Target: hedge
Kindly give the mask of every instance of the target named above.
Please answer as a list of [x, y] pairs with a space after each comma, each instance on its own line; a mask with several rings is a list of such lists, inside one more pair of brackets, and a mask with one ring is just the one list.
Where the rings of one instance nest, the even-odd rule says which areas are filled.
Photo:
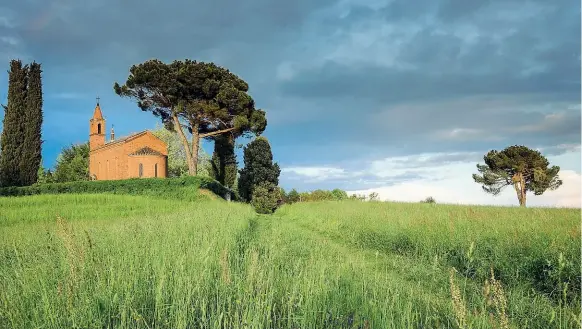
[[207, 189], [224, 199], [229, 191], [233, 200], [237, 200], [236, 195], [230, 190], [211, 178], [205, 177], [187, 176], [189, 177], [171, 178], [136, 178], [124, 180], [82, 181], [62, 183], [34, 184], [36, 185], [21, 187], [8, 187], [0, 188], [0, 196], [22, 196], [44, 194], [83, 193], [105, 193], [139, 195], [153, 195], [163, 197], [169, 197], [181, 199], [194, 199], [198, 196], [197, 189]]

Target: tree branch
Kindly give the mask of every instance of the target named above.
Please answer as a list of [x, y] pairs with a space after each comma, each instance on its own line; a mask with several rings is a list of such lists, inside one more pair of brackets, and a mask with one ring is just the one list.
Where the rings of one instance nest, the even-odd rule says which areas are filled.
[[200, 133], [200, 138], [203, 138], [212, 136], [228, 132], [233, 130], [236, 128], [226, 128], [228, 129], [224, 129], [207, 133], [201, 134]]

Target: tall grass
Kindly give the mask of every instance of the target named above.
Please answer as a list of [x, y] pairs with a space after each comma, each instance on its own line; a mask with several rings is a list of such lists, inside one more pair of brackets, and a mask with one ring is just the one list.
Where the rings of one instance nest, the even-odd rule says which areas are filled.
[[[411, 262], [430, 264], [442, 270], [453, 268], [467, 282], [477, 285], [491, 279], [492, 270], [495, 278], [510, 290], [509, 298], [513, 299], [509, 310], [522, 326], [534, 326], [529, 321], [538, 317], [542, 327], [555, 325], [554, 321], [562, 321], [580, 326], [580, 211], [573, 209], [532, 209], [492, 207], [469, 207], [425, 204], [365, 203], [348, 201], [298, 204], [280, 209], [278, 215], [306, 229], [349, 246], [404, 258]], [[482, 297], [481, 291], [475, 286], [471, 298], [473, 302]]]
[[[579, 325], [579, 302], [568, 298], [560, 299], [534, 285], [535, 279], [511, 272], [509, 262], [502, 270], [481, 253], [481, 248], [505, 252], [492, 260], [508, 258], [519, 261], [513, 266], [518, 269], [526, 259], [553, 253], [537, 248], [549, 246], [542, 241], [549, 238], [562, 252], [562, 262], [581, 262], [568, 248], [579, 245], [579, 238], [570, 236], [570, 230], [580, 230], [575, 211], [518, 211], [510, 209], [337, 202], [302, 204], [282, 207], [274, 216], [257, 216], [249, 206], [217, 200], [179, 201], [140, 196], [71, 194], [0, 199], [0, 328], [453, 328], [571, 328]], [[473, 274], [446, 254], [455, 246], [476, 263]], [[527, 258], [512, 254], [512, 241], [519, 252]], [[448, 230], [449, 219], [457, 226]]]

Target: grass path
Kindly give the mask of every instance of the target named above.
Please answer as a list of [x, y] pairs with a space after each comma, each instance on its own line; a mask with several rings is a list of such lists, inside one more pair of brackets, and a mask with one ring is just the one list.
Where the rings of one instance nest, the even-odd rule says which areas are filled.
[[[533, 284], [529, 277], [513, 277], [523, 272], [522, 265], [542, 258], [551, 264], [560, 252], [569, 263], [561, 266], [558, 279], [568, 280], [568, 266], [579, 267], [579, 238], [572, 237], [572, 231], [579, 231], [579, 212], [563, 210], [549, 211], [391, 204], [319, 203], [285, 206], [272, 216], [258, 216], [248, 206], [216, 200], [189, 202], [117, 195], [55, 195], [0, 199], [0, 328], [450, 328], [579, 328], [579, 301], [556, 298]], [[485, 268], [490, 264], [499, 264], [506, 310], [499, 310], [499, 291], [484, 298]], [[460, 273], [453, 274], [451, 291], [451, 265], [459, 265]], [[511, 265], [515, 259], [524, 259], [522, 263]]]

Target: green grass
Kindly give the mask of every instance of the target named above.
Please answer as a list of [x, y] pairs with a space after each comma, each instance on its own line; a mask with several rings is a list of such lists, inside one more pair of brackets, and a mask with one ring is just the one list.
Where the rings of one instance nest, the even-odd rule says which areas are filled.
[[[467, 328], [499, 328], [505, 314], [510, 328], [577, 328], [580, 322], [580, 210], [471, 207], [418, 204], [342, 202], [305, 203], [282, 207], [273, 216], [259, 216], [248, 206], [199, 196], [190, 201], [156, 197], [101, 194], [66, 194], [0, 199], [0, 328], [459, 328], [459, 321]], [[502, 292], [489, 288], [490, 295], [506, 301], [505, 311], [498, 308], [504, 303], [487, 302], [483, 288], [492, 268], [502, 287]]]

